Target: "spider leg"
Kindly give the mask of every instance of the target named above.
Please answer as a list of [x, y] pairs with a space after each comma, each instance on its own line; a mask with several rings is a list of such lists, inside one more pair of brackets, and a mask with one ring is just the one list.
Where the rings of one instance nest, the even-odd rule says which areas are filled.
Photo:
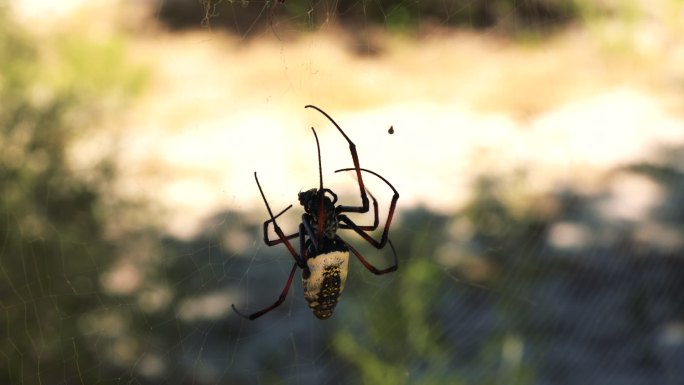
[[269, 312], [277, 307], [283, 303], [286, 297], [291, 286], [293, 280], [294, 274], [298, 266], [297, 263], [293, 264], [293, 265], [286, 284], [276, 302], [270, 306], [266, 308], [251, 314], [247, 316], [239, 311], [237, 309], [234, 304], [231, 304], [232, 309], [239, 315], [246, 319], [253, 320]]
[[[370, 170], [364, 169], [359, 169], [372, 174], [379, 178], [389, 186], [393, 190], [394, 194], [391, 201], [388, 214], [380, 240], [375, 240], [372, 236], [368, 234], [363, 226], [356, 225], [350, 218], [343, 214], [339, 214], [338, 217], [341, 228], [353, 230], [368, 242], [378, 249], [384, 247], [388, 240], [388, 234], [391, 223], [399, 196], [398, 192], [390, 182], [380, 175]], [[336, 170], [335, 172], [355, 170], [355, 168], [347, 168], [345, 169]]]
[[327, 188], [323, 189], [324, 193], [327, 192], [333, 197], [332, 203], [334, 206], [338, 199], [337, 194], [334, 193], [334, 192]]
[[[248, 316], [237, 310], [234, 304], [231, 305], [234, 311], [241, 316], [250, 320], [253, 320], [271, 311], [283, 303], [287, 295], [293, 279], [298, 263], [295, 263], [292, 268], [286, 284], [279, 297], [274, 304], [264, 309], [254, 313]], [[310, 236], [313, 232], [311, 225], [308, 219], [303, 217], [302, 222], [299, 227], [299, 233], [296, 235], [307, 233], [312, 241], [315, 238]], [[300, 254], [305, 261], [307, 257], [307, 253], [305, 237], [302, 235], [300, 238]], [[288, 209], [290, 208], [288, 207], [273, 218], [276, 218]]]
[[[277, 245], [283, 243], [283, 239], [270, 240], [268, 236], [269, 232], [268, 231], [269, 223], [276, 223], [273, 221], [292, 207], [290, 204], [289, 206], [273, 217], [273, 219], [270, 219], [264, 222], [263, 229], [264, 243], [268, 245], [268, 246], [272, 246]], [[286, 239], [292, 239], [298, 237], [300, 232], [285, 236]]]
[[[302, 221], [300, 225], [300, 234], [306, 234], [309, 238], [313, 244], [316, 250], [320, 250], [319, 245], [318, 238], [309, 218], [307, 214], [302, 214]], [[305, 250], [304, 245], [304, 236], [300, 237], [302, 244], [300, 245], [303, 250]], [[304, 255], [305, 251], [301, 251], [301, 254]]]
[[[364, 258], [361, 253], [348, 243], [342, 240], [349, 249], [357, 258], [364, 266], [365, 268], [374, 274], [381, 275], [395, 271], [398, 269], [398, 260], [396, 252], [391, 240], [388, 241], [393, 253], [394, 261], [393, 265], [384, 269], [378, 269]], [[338, 239], [342, 239], [338, 237]]]
[[[260, 192], [270, 216], [270, 220], [273, 224], [275, 233], [278, 235], [280, 242], [277, 243], [284, 243], [288, 250], [294, 258], [297, 265], [302, 268], [306, 267], [305, 259], [299, 255], [297, 253], [292, 245], [289, 240], [290, 239], [296, 237], [291, 235], [286, 237], [282, 229], [277, 225], [276, 218], [273, 214], [264, 194], [259, 182], [256, 171], [254, 174], [256, 182]], [[264, 239], [267, 245], [272, 246], [268, 241], [267, 233], [264, 234]], [[267, 230], [267, 225], [268, 221], [264, 223], [264, 230]], [[280, 215], [286, 211], [289, 207], [287, 208], [277, 215]]]
[[[373, 225], [359, 225], [358, 227], [363, 230], [371, 231], [376, 230], [379, 224], [378, 209], [378, 204], [376, 199], [367, 189], [367, 193], [370, 197], [373, 203], [374, 220]], [[350, 229], [350, 227], [344, 223], [340, 223], [339, 226], [340, 229]]]
[[362, 204], [361, 206], [338, 206], [338, 212], [348, 212], [365, 213], [369, 211], [369, 201], [366, 192], [361, 174], [361, 169], [359, 165], [359, 160], [355, 145], [344, 132], [338, 124], [325, 112], [318, 107], [311, 105], [306, 105], [305, 108], [314, 108], [330, 120], [349, 143], [349, 147], [357, 177]]

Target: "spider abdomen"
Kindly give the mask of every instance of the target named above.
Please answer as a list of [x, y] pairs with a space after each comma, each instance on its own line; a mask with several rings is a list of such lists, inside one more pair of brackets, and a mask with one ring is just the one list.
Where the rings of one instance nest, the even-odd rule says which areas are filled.
[[312, 257], [307, 260], [308, 274], [304, 274], [302, 279], [305, 299], [316, 317], [320, 319], [326, 319], [331, 316], [346, 282], [348, 267], [349, 251], [344, 250], [340, 251], [333, 251], [325, 253]]

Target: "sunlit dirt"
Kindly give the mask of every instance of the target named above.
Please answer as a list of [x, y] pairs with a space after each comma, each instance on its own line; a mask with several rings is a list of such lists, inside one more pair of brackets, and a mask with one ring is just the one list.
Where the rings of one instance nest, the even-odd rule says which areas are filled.
[[[120, 136], [121, 194], [151, 198], [168, 210], [167, 229], [178, 235], [193, 235], [202, 219], [221, 208], [266, 213], [253, 178], [256, 171], [274, 211], [296, 203], [297, 192], [317, 185], [317, 160], [312, 125], [320, 137], [325, 184], [333, 190], [353, 194], [356, 184], [352, 176], [332, 174], [335, 169], [352, 166], [346, 141], [323, 116], [304, 105], [313, 103], [328, 112], [355, 142], [362, 166], [380, 173], [393, 183], [401, 194], [399, 210], [420, 204], [441, 211], [454, 210], [468, 200], [474, 178], [481, 174], [500, 175], [524, 171], [526, 188], [535, 192], [549, 191], [565, 184], [577, 184], [589, 190], [601, 182], [607, 169], [627, 162], [653, 158], [660, 146], [684, 143], [682, 83], [684, 78], [684, 43], [675, 37], [684, 29], [677, 21], [655, 28], [650, 18], [629, 28], [608, 22], [592, 28], [571, 27], [551, 38], [540, 34], [529, 41], [514, 41], [486, 33], [436, 30], [418, 38], [372, 33], [372, 44], [380, 49], [378, 55], [364, 56], [356, 53], [365, 42], [351, 39], [332, 24], [317, 32], [278, 39], [271, 30], [249, 40], [212, 30], [172, 34], [155, 27], [153, 17], [141, 33], [128, 36], [131, 58], [152, 68], [151, 87], [127, 115], [126, 126], [116, 128]], [[368, 177], [371, 191], [386, 203], [390, 190]]]
[[[285, 43], [266, 37], [243, 46], [240, 41], [218, 34], [160, 35], [134, 45], [154, 59], [155, 83], [132, 126], [122, 159], [137, 189], [166, 202], [183, 220], [173, 229], [190, 228], [191, 219], [221, 207], [245, 209], [261, 204], [252, 173], [257, 170], [271, 203], [279, 208], [295, 202], [296, 192], [316, 185], [317, 160], [310, 126], [316, 127], [321, 138], [325, 181], [334, 169], [352, 166], [346, 143], [333, 126], [313, 110], [303, 108], [304, 104], [314, 103], [332, 115], [357, 145], [362, 165], [387, 177], [401, 193], [401, 206], [424, 205], [440, 210], [454, 209], [468, 199], [469, 186], [475, 176], [527, 170], [529, 187], [540, 192], [564, 183], [583, 183], [589, 188], [608, 168], [647, 157], [661, 145], [681, 143], [684, 138], [682, 121], [664, 93], [611, 57], [605, 58], [577, 31], [534, 47], [523, 47], [461, 32], [431, 37], [419, 42], [387, 37], [386, 51], [377, 58], [358, 57], [348, 51], [343, 41], [323, 32]], [[353, 192], [354, 180], [349, 178], [329, 187]], [[386, 134], [389, 126], [394, 126], [395, 135]]]

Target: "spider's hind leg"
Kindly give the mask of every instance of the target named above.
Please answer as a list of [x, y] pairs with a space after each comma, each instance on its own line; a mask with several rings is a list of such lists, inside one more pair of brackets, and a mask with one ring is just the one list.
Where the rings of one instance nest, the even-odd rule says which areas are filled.
[[251, 320], [253, 320], [269, 312], [282, 304], [287, 296], [293, 280], [294, 274], [297, 268], [297, 264], [295, 263], [292, 268], [285, 286], [284, 287], [275, 303], [270, 306], [266, 308], [248, 315], [243, 314], [242, 312], [238, 311], [234, 304], [231, 304], [232, 309], [238, 314], [244, 318]]
[[[393, 195], [388, 214], [380, 240], [375, 239], [365, 231], [369, 230], [373, 230], [376, 228], [368, 229], [364, 226], [360, 226], [354, 223], [348, 216], [341, 214], [338, 217], [340, 221], [341, 228], [350, 229], [354, 231], [372, 245], [378, 249], [383, 248], [388, 241], [388, 236], [389, 230], [399, 196], [398, 192], [390, 182], [380, 175], [370, 170], [364, 169], [359, 170], [370, 173], [381, 179], [384, 182], [391, 188], [394, 194]], [[355, 170], [355, 168], [348, 168], [337, 170], [334, 172], [348, 171]]]
[[390, 239], [388, 242], [393, 253], [394, 262], [393, 265], [383, 269], [379, 269], [366, 260], [361, 254], [360, 252], [346, 242], [342, 241], [364, 266], [368, 270], [374, 274], [378, 275], [382, 275], [388, 273], [396, 271], [398, 268], [398, 258], [394, 247]]
[[[363, 230], [370, 231], [376, 230], [379, 224], [378, 203], [375, 197], [367, 189], [367, 193], [370, 197], [372, 201], [373, 209], [374, 220], [372, 225], [358, 225], [358, 228]], [[350, 229], [352, 228], [342, 222], [338, 224], [340, 229]]]

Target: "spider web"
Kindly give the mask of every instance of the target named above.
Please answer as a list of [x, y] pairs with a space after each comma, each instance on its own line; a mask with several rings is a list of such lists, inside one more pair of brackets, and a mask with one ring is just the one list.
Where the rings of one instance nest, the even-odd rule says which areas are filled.
[[[74, 2], [67, 14], [45, 2], [23, 1], [9, 6], [0, 0], [0, 99], [1, 155], [0, 312], [4, 329], [0, 359], [0, 383], [82, 384], [678, 384], [684, 382], [684, 233], [684, 151], [681, 84], [684, 78], [684, 5], [674, 0], [620, 4], [557, 0], [513, 1], [319, 1], [167, 0], [152, 2]], [[277, 221], [287, 234], [297, 231], [302, 213], [296, 194], [319, 184], [313, 127], [320, 138], [324, 184], [346, 204], [359, 204], [358, 185], [352, 173], [333, 173], [352, 164], [347, 143], [330, 122], [305, 104], [315, 104], [330, 114], [356, 144], [361, 165], [386, 177], [401, 194], [390, 234], [399, 256], [399, 271], [376, 277], [352, 256], [345, 291], [331, 320], [318, 321], [304, 302], [299, 271], [283, 305], [252, 322], [237, 316], [230, 304], [248, 314], [274, 303], [294, 262], [284, 246], [266, 247], [261, 238], [267, 214], [254, 180], [255, 170], [274, 213], [295, 205]], [[338, 233], [380, 269], [392, 263], [391, 250], [373, 248], [349, 230]], [[378, 199], [382, 226], [392, 192], [373, 175], [363, 175], [369, 191]], [[355, 223], [371, 223], [371, 214], [353, 215]]]

